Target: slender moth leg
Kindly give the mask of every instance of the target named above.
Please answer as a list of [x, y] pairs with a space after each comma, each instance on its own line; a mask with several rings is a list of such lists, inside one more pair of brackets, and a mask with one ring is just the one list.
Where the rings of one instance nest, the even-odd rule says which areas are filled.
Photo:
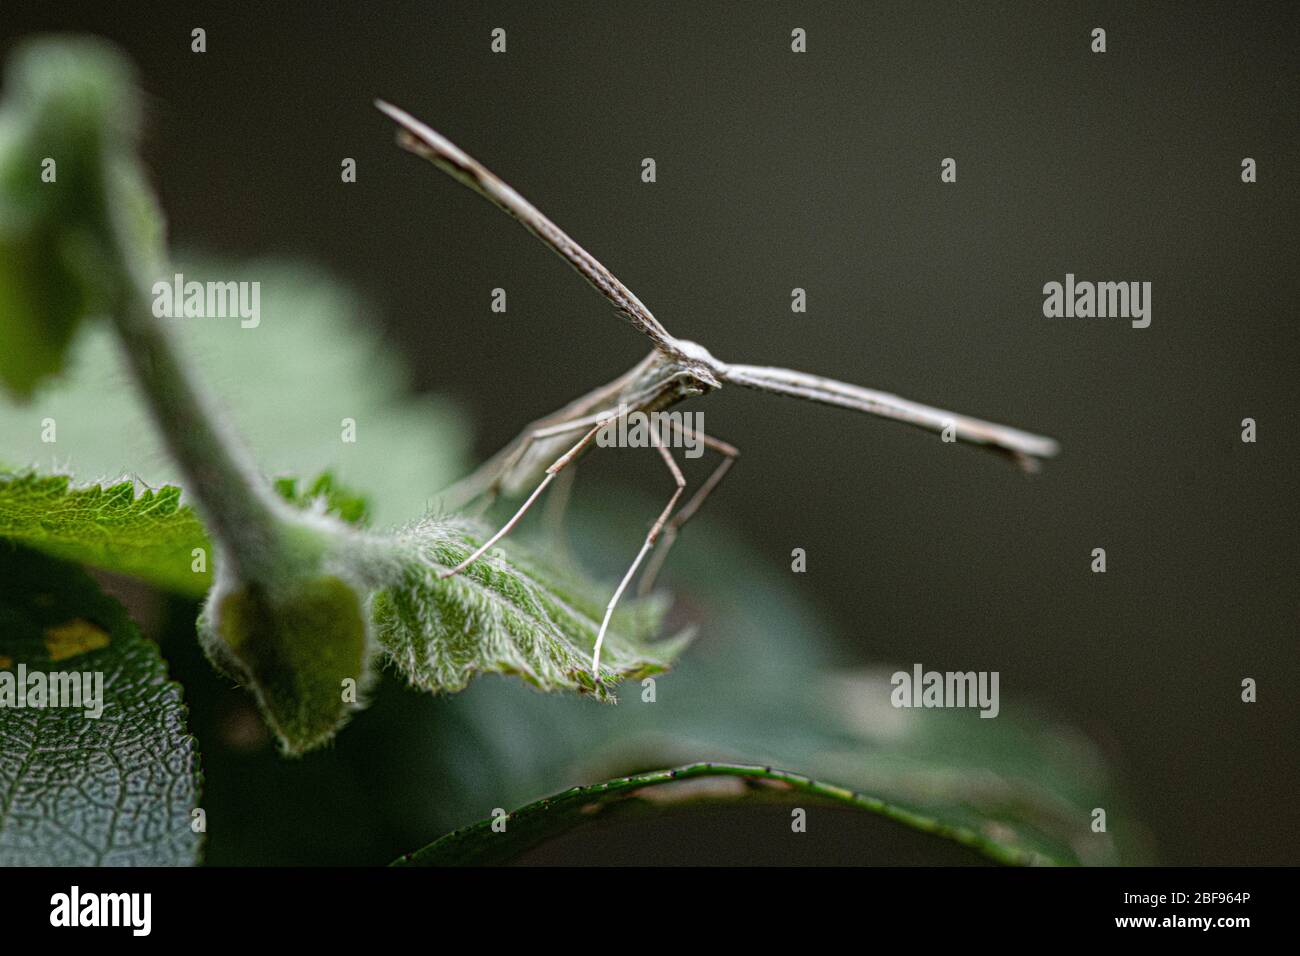
[[[578, 442], [547, 468], [546, 476], [514, 515], [490, 538], [456, 567], [438, 574], [440, 579], [448, 578], [456, 575], [475, 562], [504, 536], [508, 534], [557, 475], [577, 457], [605, 426], [618, 419], [619, 413], [596, 423]], [[543, 429], [539, 432], [554, 434], [558, 433], [553, 429]]]
[[606, 632], [614, 610], [628, 584], [647, 553], [653, 546], [684, 490], [686, 482], [683, 475], [668, 449], [661, 444], [657, 448], [672, 474], [677, 486], [667, 505], [650, 530], [637, 556], [625, 574], [607, 607], [596, 641], [593, 654], [593, 676], [599, 679], [600, 654]]
[[697, 512], [707, 498], [717, 487], [741, 454], [734, 446], [673, 422], [677, 431], [700, 439], [705, 446], [724, 456], [722, 461], [692, 497], [673, 517], [664, 530], [662, 544], [649, 563], [638, 586], [638, 596], [644, 596], [649, 592], [681, 527]]
[[605, 410], [594, 414], [556, 424], [536, 425], [523, 433], [501, 463], [493, 466], [492, 477], [481, 490], [467, 497], [456, 493], [460, 488], [477, 480], [481, 470], [445, 490], [441, 497], [461, 498], [465, 504], [480, 502], [475, 516], [483, 515], [500, 494], [501, 484], [522, 459], [535, 442], [542, 439], [580, 430], [611, 414], [611, 410]]

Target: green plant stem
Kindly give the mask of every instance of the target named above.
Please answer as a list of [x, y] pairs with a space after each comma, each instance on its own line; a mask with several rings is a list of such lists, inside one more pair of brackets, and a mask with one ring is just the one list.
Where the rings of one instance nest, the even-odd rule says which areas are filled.
[[223, 546], [223, 556], [241, 578], [257, 579], [275, 571], [277, 556], [282, 550], [283, 509], [240, 442], [229, 429], [181, 355], [169, 330], [153, 313], [149, 290], [156, 279], [139, 263], [121, 215], [107, 202], [103, 211], [115, 273], [112, 315], [125, 357], [169, 451], [182, 470], [215, 539]]

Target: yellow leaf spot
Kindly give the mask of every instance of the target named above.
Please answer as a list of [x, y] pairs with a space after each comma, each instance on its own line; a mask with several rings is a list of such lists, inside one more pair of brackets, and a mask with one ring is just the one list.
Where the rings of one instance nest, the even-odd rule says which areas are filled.
[[59, 661], [107, 646], [111, 642], [108, 634], [100, 627], [82, 618], [78, 618], [57, 626], [48, 628], [45, 633], [44, 640], [51, 661]]

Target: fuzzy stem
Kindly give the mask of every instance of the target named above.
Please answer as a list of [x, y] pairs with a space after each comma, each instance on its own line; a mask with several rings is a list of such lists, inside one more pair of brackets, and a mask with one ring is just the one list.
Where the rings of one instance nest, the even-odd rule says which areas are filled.
[[282, 550], [283, 509], [242, 444], [227, 425], [178, 350], [170, 332], [154, 314], [149, 292], [153, 281], [132, 246], [122, 217], [110, 200], [103, 211], [114, 268], [114, 296], [111, 314], [124, 352], [138, 386], [174, 460], [178, 463], [218, 544], [238, 576], [254, 580], [274, 572], [276, 557]]

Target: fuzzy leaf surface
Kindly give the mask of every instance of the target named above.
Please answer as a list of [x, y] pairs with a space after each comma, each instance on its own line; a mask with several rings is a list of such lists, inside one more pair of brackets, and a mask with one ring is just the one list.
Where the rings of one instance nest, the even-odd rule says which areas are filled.
[[437, 573], [455, 566], [487, 537], [486, 529], [462, 518], [428, 518], [403, 530], [398, 537], [403, 566], [398, 583], [377, 594], [373, 610], [379, 642], [412, 685], [435, 692], [463, 690], [478, 673], [509, 673], [544, 691], [569, 690], [592, 694], [602, 700], [613, 700], [611, 685], [619, 680], [640, 678], [665, 671], [690, 639], [689, 633], [651, 643], [646, 640], [657, 628], [664, 608], [657, 600], [628, 601], [617, 610], [603, 646], [600, 679], [591, 674], [592, 654], [607, 599], [604, 588], [541, 561], [517, 543], [506, 540], [456, 577], [440, 580]]

